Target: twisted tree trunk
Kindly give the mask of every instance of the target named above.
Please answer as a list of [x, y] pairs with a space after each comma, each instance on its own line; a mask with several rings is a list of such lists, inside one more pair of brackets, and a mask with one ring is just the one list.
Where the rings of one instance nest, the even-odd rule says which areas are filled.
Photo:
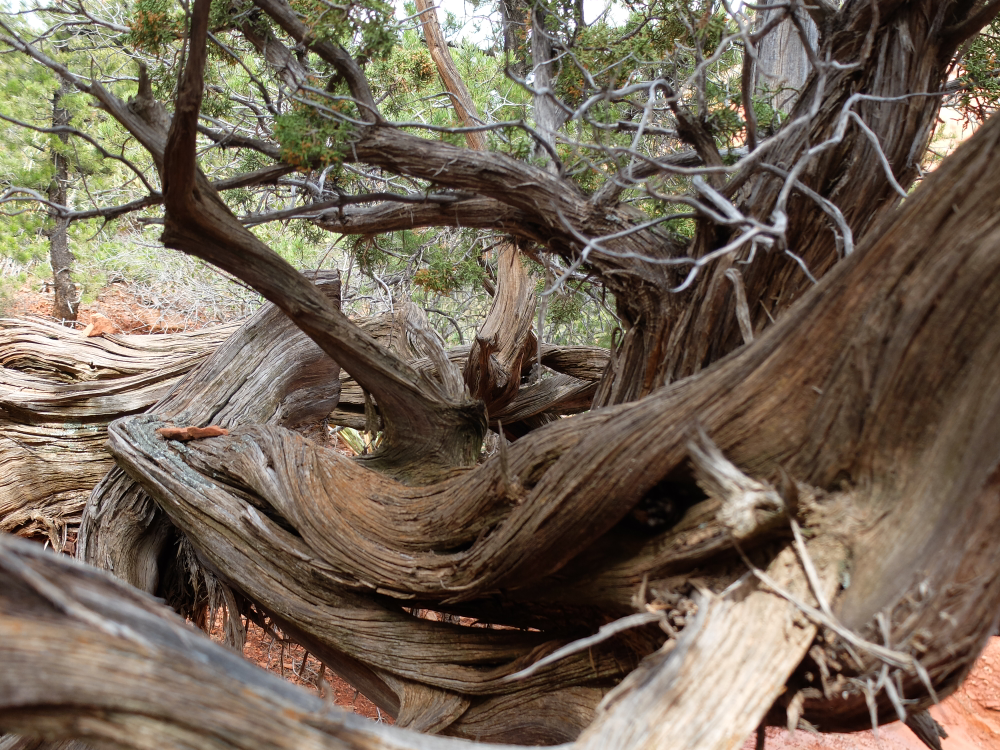
[[[526, 293], [512, 263], [508, 301], [516, 311], [464, 353], [442, 351], [418, 313], [405, 312], [405, 335], [387, 348], [242, 226], [197, 167], [195, 152], [210, 4], [194, 0], [186, 70], [168, 130], [145, 79], [131, 110], [103, 89], [90, 89], [154, 156], [165, 184], [165, 244], [219, 264], [262, 292], [323, 352], [342, 363], [362, 392], [366, 422], [383, 426], [383, 449], [354, 461], [281, 424], [273, 405], [255, 412], [265, 383], [207, 373], [252, 373], [270, 353], [235, 343], [236, 354], [208, 361], [165, 406], [111, 424], [109, 449], [135, 486], [122, 498], [169, 518], [200, 564], [234, 593], [232, 605], [276, 624], [361, 688], [405, 727], [487, 741], [533, 743], [575, 742], [582, 748], [735, 748], [754, 727], [770, 720], [844, 730], [918, 711], [956, 686], [997, 624], [1000, 457], [1000, 118], [990, 122], [897, 207], [892, 179], [867, 163], [883, 154], [898, 182], [910, 184], [937, 105], [933, 98], [963, 26], [986, 11], [980, 3], [883, 0], [827, 8], [822, 54], [841, 63], [811, 77], [783, 133], [758, 149], [734, 178], [693, 184], [725, 220], [703, 217], [690, 251], [699, 259], [713, 257], [731, 241], [736, 212], [786, 228], [764, 257], [736, 276], [731, 256], [678, 272], [669, 261], [678, 248], [618, 205], [603, 205], [544, 168], [407, 135], [385, 126], [360, 70], [343, 50], [315, 40], [281, 0], [257, 1], [289, 33], [337, 65], [361, 105], [352, 158], [461, 192], [453, 204], [421, 207], [421, 221], [456, 222], [503, 204], [499, 220], [572, 260], [588, 235], [588, 269], [617, 294], [625, 335], [610, 357], [591, 412], [538, 426], [486, 458], [480, 447], [494, 408], [522, 415]], [[357, 726], [186, 639], [147, 600], [90, 572], [57, 570], [55, 561], [3, 542], [2, 632], [39, 632], [63, 650], [78, 649], [114, 678], [95, 685], [70, 662], [59, 682], [43, 670], [37, 645], [10, 650], [28, 680], [0, 676], [0, 728], [147, 746], [265, 747], [342, 745], [378, 747], [451, 747], [452, 740]], [[181, 443], [163, 428], [215, 422], [230, 402], [250, 405], [230, 412], [229, 434]], [[159, 539], [141, 540], [142, 520], [123, 516], [126, 530], [95, 527], [150, 562]], [[531, 385], [543, 403], [573, 403], [575, 384], [553, 377]], [[709, 135], [677, 113], [705, 164], [720, 162]], [[126, 561], [136, 581], [151, 589], [156, 566]], [[420, 619], [423, 608], [471, 619], [455, 622]], [[689, 292], [674, 294], [692, 268], [705, 276]], [[213, 683], [206, 664], [225, 673], [225, 685]], [[845, 259], [825, 221], [832, 213]], [[177, 656], [179, 642], [196, 658]]]
[[[613, 638], [519, 678], [515, 674], [572, 637], [567, 612], [585, 624], [639, 605], [666, 612], [666, 627], [685, 630], [605, 701], [608, 711], [580, 741], [635, 747], [668, 732], [681, 747], [730, 747], [764, 717], [784, 684], [803, 697], [787, 704], [822, 728], [862, 727], [870, 722], [870, 701], [881, 718], [895, 715], [894, 692], [873, 693], [884, 664], [912, 710], [955, 686], [996, 624], [1000, 593], [996, 578], [979, 573], [996, 566], [999, 417], [1000, 226], [995, 196], [1000, 195], [1000, 120], [993, 121], [934, 174], [894, 219], [793, 307], [783, 321], [732, 359], [645, 399], [537, 429], [488, 462], [433, 485], [409, 488], [278, 427], [238, 428], [226, 436], [179, 444], [155, 434], [163, 423], [153, 415], [119, 421], [112, 428], [112, 451], [181, 529], [212, 568], [321, 657], [347, 671], [387, 708], [458, 736], [528, 740], [570, 738], [573, 729], [541, 709], [547, 699], [578, 706], [581, 721], [590, 715], [605, 686], [665, 638], [641, 631]], [[678, 709], [669, 694], [688, 695], [685, 679], [715, 671], [728, 675], [726, 721]], [[398, 606], [428, 606], [515, 627], [499, 631], [415, 619]], [[639, 532], [628, 513], [684, 496], [679, 523]], [[798, 611], [812, 620], [760, 651], [752, 644], [773, 626]], [[766, 669], [744, 660], [720, 661], [719, 639], [735, 654], [764, 653]], [[811, 534], [808, 552], [787, 544], [792, 519]], [[695, 566], [712, 596], [700, 599], [683, 573]], [[832, 628], [835, 638], [812, 641], [816, 624]], [[744, 579], [748, 564], [769, 571], [755, 582]], [[642, 720], [666, 729], [636, 734]], [[705, 741], [703, 718], [718, 737]], [[809, 584], [807, 558], [815, 569], [816, 585]], [[846, 628], [866, 634], [867, 645]]]

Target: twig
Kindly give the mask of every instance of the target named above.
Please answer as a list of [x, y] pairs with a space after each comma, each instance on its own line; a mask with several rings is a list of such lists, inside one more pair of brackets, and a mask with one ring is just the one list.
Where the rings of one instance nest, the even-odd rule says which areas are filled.
[[814, 594], [824, 614], [831, 619], [835, 618], [820, 584], [819, 577], [805, 544], [799, 524], [794, 518], [790, 517], [789, 519], [794, 538], [795, 545], [802, 565]]
[[805, 615], [814, 622], [832, 631], [844, 641], [845, 645], [851, 645], [870, 654], [884, 663], [900, 669], [911, 670], [918, 675], [933, 699], [937, 703], [937, 697], [930, 683], [929, 675], [916, 658], [910, 654], [894, 650], [869, 642], [841, 624], [836, 619], [809, 605], [783, 588], [763, 571], [752, 564], [739, 547], [737, 549], [755, 576], [775, 593], [786, 599], [800, 610]]
[[509, 682], [525, 679], [544, 667], [561, 660], [571, 655], [588, 649], [606, 640], [623, 631], [655, 622], [665, 621], [666, 616], [663, 611], [633, 614], [616, 620], [601, 627], [597, 634], [578, 640], [564, 646], [525, 669], [502, 678], [501, 682]]

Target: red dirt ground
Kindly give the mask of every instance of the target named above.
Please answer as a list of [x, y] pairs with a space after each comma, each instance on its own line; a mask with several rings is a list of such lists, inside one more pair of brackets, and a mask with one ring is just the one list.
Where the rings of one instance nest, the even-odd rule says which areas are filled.
[[[108, 319], [111, 333], [133, 334], [166, 333], [194, 330], [219, 322], [207, 319], [203, 320], [167, 313], [144, 306], [120, 284], [113, 284], [102, 290], [94, 302], [81, 304], [76, 327], [82, 329], [90, 323], [96, 323], [102, 317]], [[17, 291], [12, 303], [5, 313], [6, 317], [40, 316], [51, 319], [53, 308], [53, 293], [49, 291], [37, 291], [32, 284], [26, 284]]]
[[[284, 648], [260, 627], [251, 623], [248, 628], [247, 638], [243, 653], [245, 657], [259, 666], [311, 691], [318, 692], [320, 664], [313, 656], [307, 655], [301, 646], [287, 643]], [[374, 704], [344, 680], [326, 669], [323, 676], [324, 696], [331, 696], [335, 704], [378, 722], [392, 723], [391, 717], [382, 714]], [[213, 631], [213, 638], [218, 640], [217, 633]], [[304, 655], [306, 660], [303, 666]]]

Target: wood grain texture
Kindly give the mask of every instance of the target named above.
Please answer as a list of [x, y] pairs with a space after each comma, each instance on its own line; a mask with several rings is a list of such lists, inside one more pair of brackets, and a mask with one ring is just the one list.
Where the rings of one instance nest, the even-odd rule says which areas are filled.
[[67, 527], [78, 527], [86, 496], [113, 463], [104, 447], [107, 425], [120, 416], [143, 411], [169, 392], [179, 379], [210, 354], [236, 327], [222, 326], [197, 332], [156, 336], [108, 336], [101, 338], [82, 338], [77, 331], [37, 319], [0, 322], [0, 530], [47, 535], [57, 548], [61, 547]]
[[[227, 429], [242, 424], [281, 424], [293, 427], [322, 420], [338, 404], [340, 368], [274, 307], [267, 304], [228, 337], [222, 345], [149, 410], [172, 423], [170, 428], [204, 427], [213, 424]], [[160, 580], [159, 562], [164, 546], [172, 538], [172, 528], [151, 498], [116, 466], [100, 482], [90, 496], [79, 536], [78, 558], [108, 570], [142, 590], [156, 592]], [[340, 289], [339, 274], [329, 273], [317, 279], [323, 290], [339, 305]]]
[[[992, 565], [986, 542], [999, 523], [984, 503], [995, 494], [1000, 401], [997, 378], [1000, 237], [994, 196], [1000, 195], [1000, 126], [992, 121], [929, 178], [877, 238], [872, 238], [799, 303], [789, 317], [719, 366], [633, 403], [591, 412], [535, 430], [510, 446], [506, 474], [498, 458], [434, 484], [410, 488], [276, 428], [248, 428], [178, 450], [155, 439], [156, 421], [148, 418], [120, 421], [112, 430], [112, 450], [163, 504], [219, 568], [247, 572], [263, 562], [247, 563], [246, 516], [273, 541], [268, 563], [294, 570], [300, 555], [322, 566], [332, 585], [406, 600], [407, 595], [458, 605], [508, 590], [533, 589], [540, 607], [546, 595], [557, 599], [573, 562], [620, 524], [631, 509], [688, 459], [691, 433], [699, 424], [731, 461], [750, 476], [769, 477], [781, 468], [806, 486], [847, 492], [848, 501], [814, 523], [831, 531], [855, 523], [880, 542], [852, 554], [871, 559], [855, 571], [840, 610], [854, 628], [864, 628], [878, 607], [908, 599], [908, 613], [892, 620], [889, 636], [893, 645], [919, 654], [935, 685], [946, 692], [975, 657], [1000, 602], [1000, 586], [975, 573]], [[407, 658], [390, 665], [382, 655], [363, 655], [357, 633], [321, 633], [304, 609], [297, 612], [318, 637], [335, 639], [354, 656], [406, 677], [474, 695], [493, 690], [495, 677], [511, 667], [478, 674], [454, 663], [464, 634], [449, 643], [452, 666], [422, 664], [417, 648], [432, 649], [416, 625], [393, 634]], [[619, 553], [628, 584], [668, 572], [693, 543], [687, 563], [726, 559], [733, 537], [710, 523], [701, 539], [670, 529]], [[868, 721], [866, 699], [855, 683], [844, 683], [848, 698], [806, 701], [806, 716], [830, 724]], [[267, 520], [272, 511], [296, 528], [295, 555], [281, 549], [292, 542]], [[925, 689], [916, 673], [900, 676], [907, 695], [922, 695]], [[434, 518], [435, 510], [454, 514], [414, 534], [412, 523]], [[931, 623], [941, 610], [962, 613], [946, 626]], [[571, 662], [562, 666], [567, 688], [576, 680]], [[492, 652], [470, 635], [469, 647], [483, 656]], [[891, 709], [885, 695], [878, 697], [879, 711]], [[274, 595], [261, 585], [250, 598]]]

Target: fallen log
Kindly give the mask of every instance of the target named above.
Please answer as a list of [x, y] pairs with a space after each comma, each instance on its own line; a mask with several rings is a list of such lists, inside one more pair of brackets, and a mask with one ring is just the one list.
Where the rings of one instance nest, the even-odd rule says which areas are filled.
[[156, 336], [108, 335], [101, 338], [84, 338], [79, 332], [38, 319], [0, 321], [0, 530], [47, 537], [58, 550], [66, 543], [67, 532], [79, 525], [84, 502], [92, 489], [114, 463], [104, 446], [107, 425], [118, 417], [143, 411], [167, 394], [173, 386], [236, 329], [232, 324], [194, 332]]

